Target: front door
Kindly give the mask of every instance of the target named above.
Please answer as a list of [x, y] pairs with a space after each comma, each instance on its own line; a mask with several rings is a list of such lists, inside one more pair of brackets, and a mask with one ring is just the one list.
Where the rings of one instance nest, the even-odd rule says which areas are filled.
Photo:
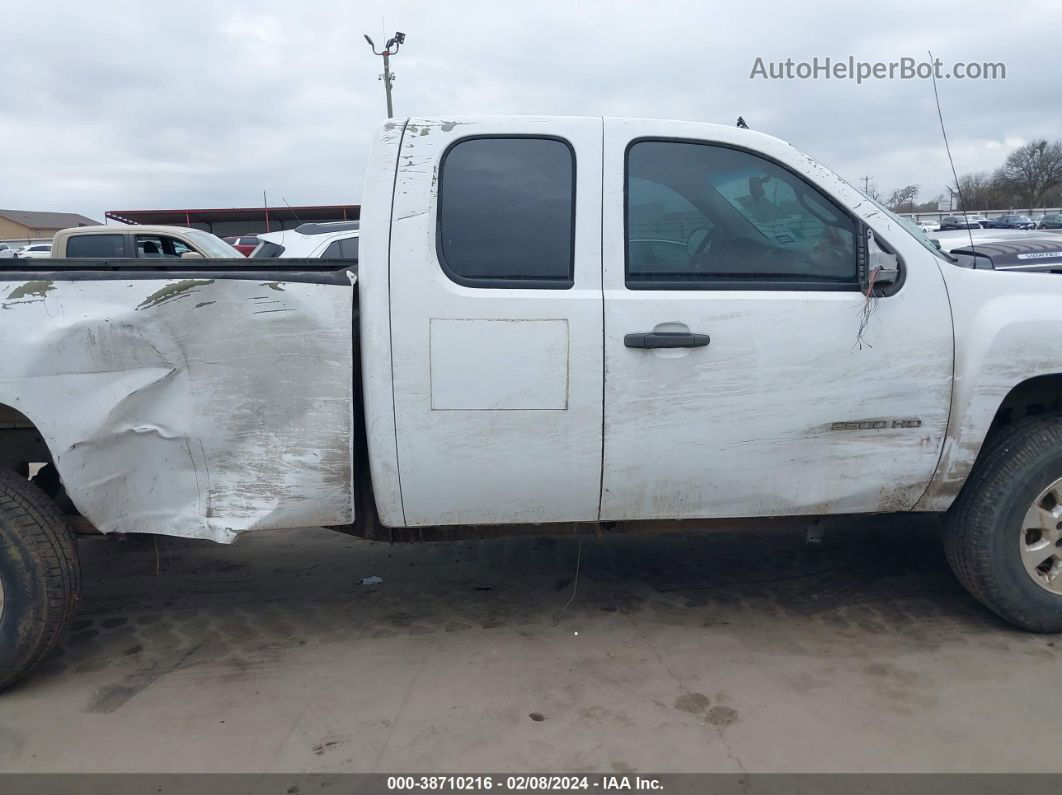
[[[942, 448], [949, 408], [952, 365], [951, 319], [944, 284], [934, 255], [837, 178], [781, 142], [735, 129], [605, 120], [604, 258], [606, 391], [602, 519], [725, 517], [901, 510], [914, 506], [932, 475]], [[904, 281], [898, 292], [867, 304], [856, 278], [856, 238], [862, 220], [903, 257]]]
[[479, 123], [410, 120], [403, 133], [392, 214], [390, 288], [394, 399], [403, 512], [407, 525], [580, 521], [597, 520], [600, 492], [602, 415], [601, 174], [601, 119], [550, 120], [547, 136], [540, 121], [526, 118]]

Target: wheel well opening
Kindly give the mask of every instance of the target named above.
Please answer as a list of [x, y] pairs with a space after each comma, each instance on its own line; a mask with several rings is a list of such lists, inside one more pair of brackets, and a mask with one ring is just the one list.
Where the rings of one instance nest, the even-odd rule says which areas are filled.
[[14, 407], [0, 403], [0, 469], [17, 472], [24, 477], [34, 477], [44, 468], [53, 463], [52, 457], [42, 436], [33, 421]]
[[1062, 412], [1062, 372], [1031, 378], [1015, 386], [1007, 395], [997, 410], [988, 433], [989, 437], [1003, 428], [1026, 417], [1052, 413]]

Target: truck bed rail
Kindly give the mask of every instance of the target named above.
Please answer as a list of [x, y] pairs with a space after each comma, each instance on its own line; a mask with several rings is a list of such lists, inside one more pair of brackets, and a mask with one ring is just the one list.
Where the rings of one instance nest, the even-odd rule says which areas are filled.
[[0, 282], [33, 280], [56, 281], [100, 280], [127, 280], [201, 278], [281, 281], [344, 284], [349, 282], [348, 272], [357, 274], [357, 263], [342, 259], [279, 258], [275, 259], [183, 259], [161, 260], [135, 259], [27, 258], [0, 261]]

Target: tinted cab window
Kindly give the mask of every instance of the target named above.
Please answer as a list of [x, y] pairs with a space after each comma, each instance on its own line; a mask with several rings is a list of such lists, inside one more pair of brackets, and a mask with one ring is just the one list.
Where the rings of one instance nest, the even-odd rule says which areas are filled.
[[70, 258], [124, 258], [124, 236], [120, 234], [97, 234], [95, 235], [75, 235], [68, 238], [66, 248], [66, 256]]
[[744, 283], [808, 289], [843, 289], [856, 287], [856, 224], [829, 199], [797, 175], [757, 155], [727, 147], [671, 141], [645, 141], [633, 143], [627, 155], [627, 286], [636, 290], [666, 287], [706, 288]]
[[438, 226], [438, 251], [441, 265], [452, 280], [469, 286], [567, 288], [573, 284], [574, 204], [575, 178], [573, 150], [565, 143], [555, 139], [526, 137], [468, 139], [455, 143], [444, 156], [441, 168]]

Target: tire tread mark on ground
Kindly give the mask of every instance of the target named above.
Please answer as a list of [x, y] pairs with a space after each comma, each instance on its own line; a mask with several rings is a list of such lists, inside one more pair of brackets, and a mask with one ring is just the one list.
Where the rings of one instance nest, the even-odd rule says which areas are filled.
[[197, 643], [175, 661], [169, 664], [155, 663], [151, 668], [126, 675], [118, 684], [100, 688], [91, 699], [84, 712], [91, 714], [106, 714], [113, 713], [160, 678], [184, 667], [187, 660], [201, 648], [202, 644]]

